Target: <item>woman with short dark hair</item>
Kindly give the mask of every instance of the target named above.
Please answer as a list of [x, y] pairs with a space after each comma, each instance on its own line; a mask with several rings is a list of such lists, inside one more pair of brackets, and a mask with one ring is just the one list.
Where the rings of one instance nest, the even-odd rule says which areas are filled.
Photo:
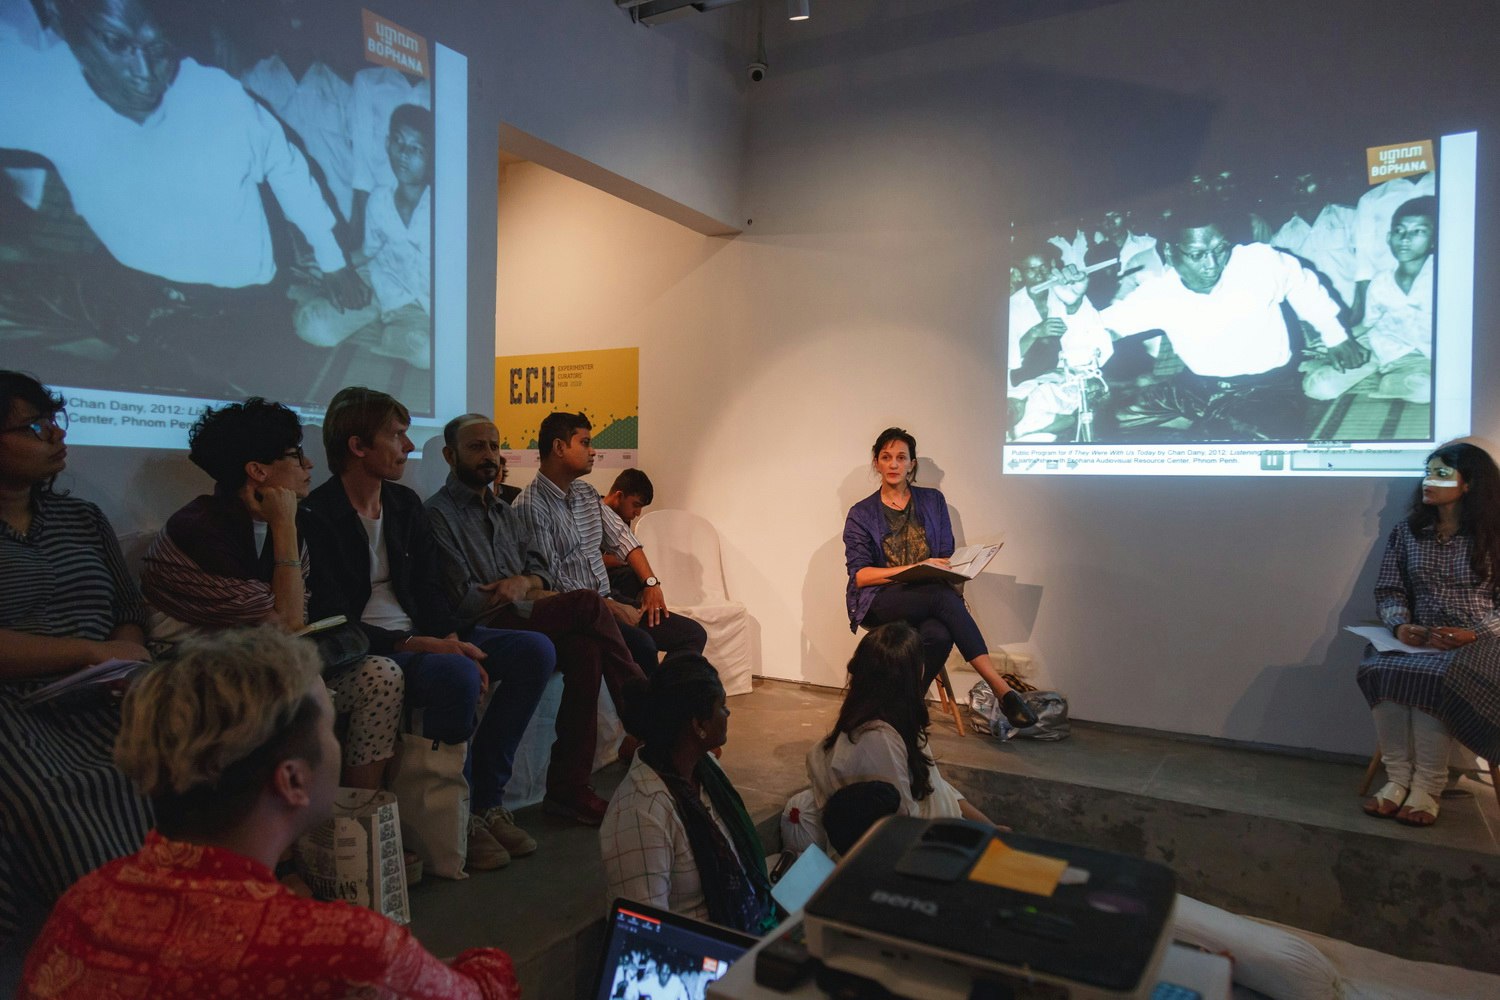
[[98, 686], [79, 693], [69, 704], [27, 705], [26, 696], [85, 667], [111, 659], [148, 660], [143, 631], [146, 612], [108, 520], [96, 505], [55, 489], [55, 480], [66, 466], [64, 399], [27, 374], [0, 370], [0, 996], [12, 993], [27, 946], [54, 901], [77, 879], [100, 864], [138, 848], [151, 824], [148, 808], [113, 764], [112, 745], [119, 723], [118, 702], [109, 690]]
[[962, 656], [993, 690], [1007, 719], [1019, 729], [1034, 725], [1037, 720], [1030, 708], [993, 668], [983, 636], [959, 593], [947, 582], [904, 583], [893, 578], [920, 563], [946, 569], [955, 546], [946, 500], [940, 491], [914, 485], [918, 466], [915, 438], [903, 428], [891, 427], [880, 433], [871, 449], [872, 467], [882, 482], [878, 490], [849, 509], [843, 534], [848, 575], [846, 595], [851, 631], [903, 620], [920, 631], [924, 655], [923, 691], [936, 679], [956, 642]]
[[[298, 531], [298, 505], [308, 494], [313, 462], [304, 454], [302, 425], [296, 413], [284, 405], [255, 396], [243, 402], [205, 410], [189, 431], [189, 459], [215, 479], [213, 493], [196, 497], [170, 517], [146, 555], [141, 587], [153, 607], [152, 638], [169, 641], [235, 626], [270, 624], [293, 633], [304, 627], [309, 597], [305, 586], [311, 563]], [[325, 676], [339, 711], [348, 715], [342, 783], [351, 787], [379, 788], [394, 750], [404, 696], [404, 676], [395, 662], [384, 656], [366, 656], [332, 667]]]
[[730, 713], [716, 669], [699, 654], [672, 654], [651, 676], [647, 687], [627, 690], [623, 715], [629, 729], [643, 744], [610, 802], [599, 836], [606, 874], [614, 895], [754, 934], [769, 930], [777, 921], [761, 843], [739, 794], [710, 754], [725, 743]]
[[1462, 441], [1437, 448], [1427, 459], [1426, 472], [1407, 515], [1390, 533], [1377, 579], [1375, 598], [1381, 619], [1400, 641], [1423, 649], [1423, 655], [1368, 649], [1357, 673], [1357, 682], [1372, 710], [1388, 782], [1363, 805], [1365, 813], [1415, 826], [1432, 826], [1438, 815], [1438, 797], [1446, 782], [1450, 737], [1490, 762], [1500, 758], [1500, 548], [1500, 471], [1486, 451]]

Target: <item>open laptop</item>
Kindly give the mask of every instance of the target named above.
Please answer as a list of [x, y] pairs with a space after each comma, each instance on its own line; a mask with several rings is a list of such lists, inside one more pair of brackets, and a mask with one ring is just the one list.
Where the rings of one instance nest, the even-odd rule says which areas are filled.
[[737, 959], [758, 942], [753, 936], [623, 899], [615, 899], [609, 915], [604, 946], [592, 996], [597, 1000], [703, 1000], [709, 983], [723, 976]]

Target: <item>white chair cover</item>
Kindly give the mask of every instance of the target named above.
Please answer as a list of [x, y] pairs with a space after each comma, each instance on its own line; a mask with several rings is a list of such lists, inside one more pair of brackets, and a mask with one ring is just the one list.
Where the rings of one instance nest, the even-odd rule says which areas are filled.
[[649, 511], [639, 519], [634, 530], [645, 549], [653, 569], [662, 582], [670, 610], [685, 614], [701, 623], [709, 635], [705, 655], [715, 665], [728, 695], [747, 694], [752, 690], [751, 679], [759, 667], [747, 608], [727, 595], [722, 563], [719, 536], [710, 521], [684, 510], [664, 509]]

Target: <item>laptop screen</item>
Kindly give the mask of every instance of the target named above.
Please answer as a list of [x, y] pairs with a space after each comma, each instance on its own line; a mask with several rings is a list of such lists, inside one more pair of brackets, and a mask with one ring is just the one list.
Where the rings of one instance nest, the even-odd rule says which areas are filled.
[[754, 937], [714, 925], [618, 898], [611, 908], [602, 959], [594, 993], [595, 1000], [703, 1000], [709, 983], [723, 976], [733, 962], [758, 942]]

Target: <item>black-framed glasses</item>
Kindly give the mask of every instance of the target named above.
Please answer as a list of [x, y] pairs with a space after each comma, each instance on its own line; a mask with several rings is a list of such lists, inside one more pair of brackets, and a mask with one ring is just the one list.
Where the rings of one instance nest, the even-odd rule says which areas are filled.
[[284, 451], [278, 458], [278, 460], [285, 459], [294, 459], [300, 464], [305, 461], [305, 454], [303, 448], [299, 446], [295, 446]]
[[66, 431], [69, 425], [68, 413], [64, 410], [59, 410], [48, 416], [40, 416], [28, 423], [6, 428], [0, 430], [0, 434], [6, 434], [24, 431], [28, 431], [39, 440], [45, 440], [51, 430]]
[[1232, 249], [1232, 245], [1227, 242], [1221, 242], [1206, 248], [1183, 249], [1179, 244], [1176, 248], [1178, 255], [1184, 260], [1193, 264], [1198, 264], [1211, 257], [1216, 260], [1228, 257]]

